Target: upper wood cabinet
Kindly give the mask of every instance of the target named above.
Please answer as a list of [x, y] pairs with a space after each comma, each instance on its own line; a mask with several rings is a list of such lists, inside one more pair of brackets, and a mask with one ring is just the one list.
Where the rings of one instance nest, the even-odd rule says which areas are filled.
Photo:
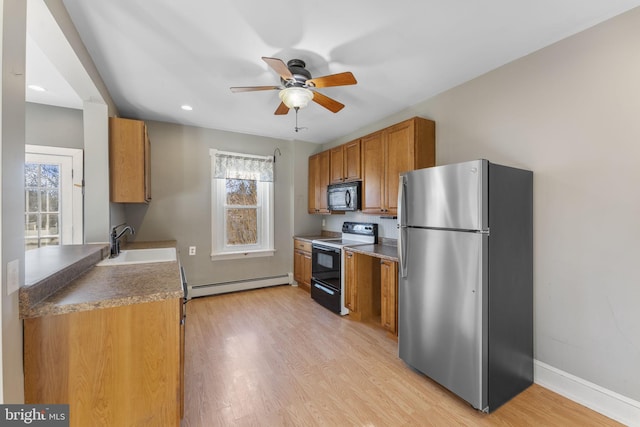
[[329, 213], [327, 197], [327, 188], [330, 178], [330, 151], [326, 150], [309, 157], [308, 182], [308, 212], [313, 214], [318, 213]]
[[110, 178], [110, 202], [131, 203], [148, 203], [151, 199], [150, 160], [150, 144], [145, 123], [143, 121], [119, 118], [109, 118], [109, 156]]
[[363, 185], [362, 212], [372, 214], [396, 215], [399, 178], [400, 174], [407, 171], [434, 166], [435, 162], [435, 123], [427, 119], [415, 117], [362, 138], [362, 173]]
[[331, 183], [339, 183], [358, 180], [362, 179], [361, 170], [361, 141], [358, 139], [333, 148], [330, 150], [331, 156], [330, 162], [331, 170]]

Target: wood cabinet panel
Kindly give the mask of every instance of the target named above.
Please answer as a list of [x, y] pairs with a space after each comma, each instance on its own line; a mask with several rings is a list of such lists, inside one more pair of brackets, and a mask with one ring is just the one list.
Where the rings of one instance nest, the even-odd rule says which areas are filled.
[[355, 316], [358, 311], [358, 289], [356, 277], [356, 260], [355, 253], [345, 249], [345, 307], [349, 309], [351, 317]]
[[330, 152], [330, 183], [340, 183], [344, 181], [344, 153], [343, 146], [339, 146], [331, 149]]
[[127, 203], [148, 203], [151, 199], [151, 178], [150, 155], [150, 144], [145, 123], [143, 121], [111, 117], [109, 121], [109, 156], [110, 178], [110, 202]]
[[299, 285], [307, 290], [310, 290], [311, 280], [311, 265], [312, 261], [311, 256], [311, 243], [309, 242], [298, 239], [294, 239], [294, 279]]
[[330, 179], [330, 151], [326, 150], [309, 157], [308, 200], [308, 213], [329, 213], [327, 199], [327, 189]]
[[380, 260], [381, 307], [381, 323], [384, 329], [388, 330], [392, 334], [396, 337], [398, 332], [397, 325], [398, 312], [397, 311], [397, 292], [398, 288], [397, 271], [397, 263], [389, 260]]
[[385, 172], [385, 205], [388, 212], [395, 214], [397, 211], [397, 203], [399, 179], [399, 175], [404, 172], [415, 169], [415, 158], [414, 121], [408, 121], [391, 127], [386, 130], [387, 160]]
[[311, 284], [312, 268], [312, 257], [310, 252], [303, 252], [302, 269], [302, 282], [309, 291]]
[[348, 250], [345, 250], [345, 306], [350, 310], [349, 317], [355, 320], [368, 320], [376, 316], [380, 315], [380, 289], [379, 285], [380, 275], [380, 268], [375, 258]]
[[344, 155], [344, 177], [345, 181], [350, 181], [359, 180], [362, 178], [361, 169], [361, 140], [359, 139], [343, 145]]
[[362, 148], [363, 156], [362, 167], [363, 171], [362, 196], [362, 207], [361, 209], [363, 213], [381, 213], [383, 209], [384, 189], [385, 191], [384, 178], [384, 170], [385, 160], [383, 132], [377, 132], [362, 139]]
[[361, 141], [358, 139], [330, 149], [331, 155], [330, 163], [331, 167], [331, 178], [330, 183], [339, 183], [359, 180], [362, 178], [361, 171]]
[[26, 403], [70, 403], [71, 426], [104, 425], [153, 425], [180, 426], [180, 402], [181, 332], [180, 317], [182, 302], [180, 298], [167, 300], [29, 319], [24, 320], [24, 366]]

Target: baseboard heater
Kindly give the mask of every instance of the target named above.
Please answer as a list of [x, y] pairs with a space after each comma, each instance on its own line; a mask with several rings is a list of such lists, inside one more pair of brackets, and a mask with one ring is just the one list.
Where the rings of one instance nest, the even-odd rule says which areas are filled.
[[193, 285], [188, 287], [188, 298], [191, 298], [204, 296], [221, 294], [240, 291], [267, 287], [288, 284], [293, 284], [293, 273], [289, 273], [283, 275], [234, 281], [224, 282], [215, 284]]

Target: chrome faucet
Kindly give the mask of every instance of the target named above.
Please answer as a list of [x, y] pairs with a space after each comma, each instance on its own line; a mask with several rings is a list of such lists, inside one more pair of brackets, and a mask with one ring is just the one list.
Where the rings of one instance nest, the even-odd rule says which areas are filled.
[[[135, 229], [131, 226], [124, 223], [113, 227], [111, 232], [110, 239], [110, 258], [114, 258], [118, 256], [120, 252], [120, 242], [119, 240], [128, 230], [132, 236], [135, 234]], [[117, 229], [122, 226], [125, 226], [118, 234]]]

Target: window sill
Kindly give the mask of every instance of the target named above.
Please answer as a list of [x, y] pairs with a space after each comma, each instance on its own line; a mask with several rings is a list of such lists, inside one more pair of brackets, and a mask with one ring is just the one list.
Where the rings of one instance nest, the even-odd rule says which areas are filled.
[[226, 260], [239, 259], [254, 258], [261, 257], [274, 256], [275, 252], [275, 249], [267, 249], [263, 250], [249, 251], [231, 252], [215, 253], [211, 253], [211, 260], [214, 261]]

